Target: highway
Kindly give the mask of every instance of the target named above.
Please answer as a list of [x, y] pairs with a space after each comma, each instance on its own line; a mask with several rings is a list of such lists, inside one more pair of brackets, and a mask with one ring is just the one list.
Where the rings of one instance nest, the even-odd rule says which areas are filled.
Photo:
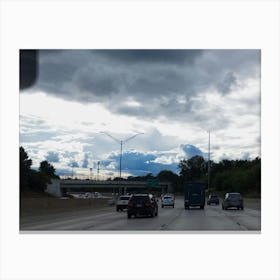
[[257, 209], [248, 208], [244, 204], [244, 211], [232, 209], [228, 210], [222, 210], [221, 205], [205, 205], [205, 209], [193, 208], [189, 210], [184, 210], [183, 198], [176, 198], [175, 203], [175, 208], [167, 207], [161, 209], [159, 201], [159, 210], [158, 217], [140, 217], [127, 219], [126, 211], [121, 212], [116, 212], [115, 207], [109, 206], [100, 209], [90, 210], [81, 210], [73, 212], [67, 212], [51, 214], [39, 216], [24, 217], [20, 219], [20, 231], [85, 231], [120, 232], [125, 231], [134, 232], [145, 231], [159, 232], [166, 231], [171, 233], [173, 231], [184, 231], [188, 232], [197, 231], [261, 231], [261, 211]]

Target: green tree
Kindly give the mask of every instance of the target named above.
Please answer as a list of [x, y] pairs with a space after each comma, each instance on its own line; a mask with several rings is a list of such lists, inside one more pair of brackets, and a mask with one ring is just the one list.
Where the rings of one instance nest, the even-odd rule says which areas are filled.
[[55, 179], [59, 179], [59, 175], [58, 177], [55, 173], [55, 169], [54, 166], [49, 163], [49, 162], [45, 160], [40, 163], [39, 171], [44, 174], [50, 179], [55, 178]]
[[176, 191], [180, 191], [179, 176], [171, 171], [169, 170], [161, 170], [156, 177], [160, 180], [158, 181], [165, 182], [163, 181], [169, 182], [171, 183], [174, 190]]
[[21, 145], [20, 150], [20, 190], [21, 192], [29, 189], [29, 177], [30, 179], [32, 161], [28, 156], [27, 151], [26, 153], [24, 149]]
[[49, 183], [49, 179], [48, 177], [45, 173], [39, 172], [35, 170], [31, 170], [30, 176], [29, 179], [29, 185], [31, 190], [37, 192], [44, 192], [46, 188], [48, 181]]
[[195, 156], [187, 160], [181, 160], [178, 166], [180, 169], [180, 177], [181, 175], [184, 179], [185, 180], [193, 180], [202, 178], [202, 177], [207, 171], [207, 165], [203, 157], [198, 155]]
[[256, 158], [256, 159], [252, 161], [242, 160], [228, 161], [230, 160], [224, 160], [217, 164], [214, 164], [214, 168], [211, 169], [211, 185], [218, 191], [222, 191], [226, 192], [233, 191], [240, 192], [244, 194], [248, 193], [256, 195], [260, 195], [261, 189], [261, 162], [260, 158]]
[[144, 177], [143, 175], [144, 180], [150, 179], [154, 179], [155, 178], [152, 173], [147, 173]]

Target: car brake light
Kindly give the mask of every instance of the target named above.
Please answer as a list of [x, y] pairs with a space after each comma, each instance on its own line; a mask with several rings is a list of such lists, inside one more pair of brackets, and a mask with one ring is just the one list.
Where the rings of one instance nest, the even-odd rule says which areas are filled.
[[129, 201], [128, 204], [128, 206], [133, 206], [133, 202], [131, 201]]
[[153, 204], [149, 201], [148, 200], [145, 204], [145, 206], [151, 206]]

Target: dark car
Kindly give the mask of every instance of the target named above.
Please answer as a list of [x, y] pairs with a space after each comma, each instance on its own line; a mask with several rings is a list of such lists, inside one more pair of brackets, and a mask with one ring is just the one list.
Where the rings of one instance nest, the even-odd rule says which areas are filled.
[[243, 210], [244, 209], [243, 200], [243, 199], [240, 193], [226, 193], [225, 197], [222, 204], [222, 209], [227, 210], [228, 208], [232, 208], [232, 207]]
[[130, 197], [130, 198], [128, 202], [127, 211], [127, 218], [131, 218], [132, 215], [137, 216], [146, 215], [144, 216], [149, 216], [153, 217], [158, 215], [158, 207], [157, 200], [152, 195], [148, 194], [135, 194]]
[[217, 195], [211, 194], [210, 194], [207, 201], [207, 205], [209, 205], [214, 204], [219, 205], [219, 199]]

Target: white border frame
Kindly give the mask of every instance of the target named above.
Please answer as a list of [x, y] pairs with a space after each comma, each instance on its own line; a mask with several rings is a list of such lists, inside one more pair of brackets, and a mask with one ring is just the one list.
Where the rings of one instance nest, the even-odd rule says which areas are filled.
[[[279, 49], [279, 2], [275, 0], [245, 1], [137, 1], [42, 1], [6, 1], [1, 2], [1, 126], [1, 162], [0, 225], [1, 231], [0, 248], [0, 279], [255, 279], [280, 279], [279, 259], [279, 142]], [[171, 48], [196, 49], [253, 48], [262, 50], [262, 234], [202, 234], [171, 235], [143, 234], [93, 234], [42, 234], [19, 234], [18, 175], [18, 118], [19, 114], [18, 93], [18, 50], [26, 48], [42, 49], [51, 48], [97, 49], [108, 48]], [[124, 252], [124, 248], [128, 248], [124, 258], [117, 258], [117, 252]], [[140, 254], [139, 259], [135, 261], [135, 251]], [[219, 252], [211, 254], [207, 252], [215, 252], [218, 245]], [[132, 243], [133, 250], [129, 249]]]

